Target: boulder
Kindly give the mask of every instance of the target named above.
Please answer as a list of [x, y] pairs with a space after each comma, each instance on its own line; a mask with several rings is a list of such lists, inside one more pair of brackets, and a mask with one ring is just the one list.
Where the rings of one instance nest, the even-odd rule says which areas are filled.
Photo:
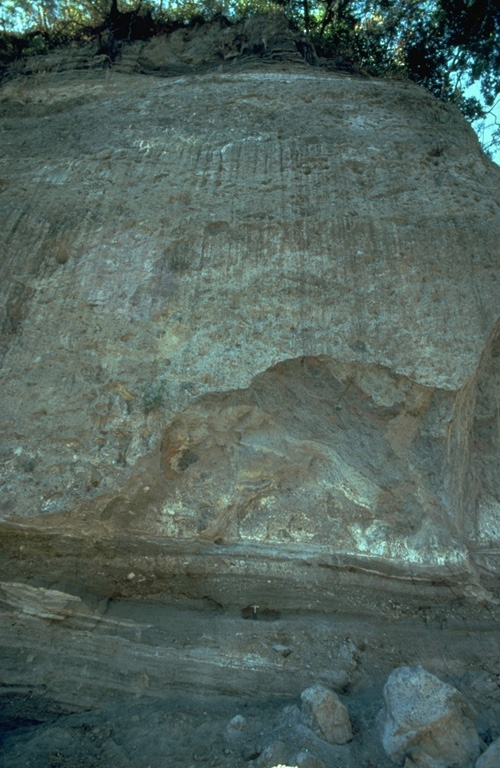
[[332, 744], [344, 744], [352, 740], [352, 730], [348, 711], [334, 692], [322, 685], [315, 685], [303, 691], [301, 695], [302, 705], [302, 721], [321, 738]]
[[247, 729], [247, 721], [243, 716], [239, 714], [232, 718], [228, 725], [229, 728], [239, 731], [243, 731]]
[[498, 768], [500, 765], [500, 738], [492, 743], [476, 762], [475, 768]]
[[480, 741], [472, 720], [473, 714], [464, 698], [456, 688], [443, 682], [420, 666], [413, 668], [407, 666], [393, 670], [384, 688], [384, 707], [379, 714], [379, 725], [383, 746], [387, 754], [397, 765], [416, 766], [428, 768], [472, 768], [480, 752]]
[[255, 764], [258, 768], [288, 768], [287, 757], [287, 749], [285, 745], [282, 741], [275, 741], [263, 750], [260, 756], [256, 759]]
[[295, 762], [296, 768], [325, 768], [325, 765], [323, 761], [311, 754], [307, 751], [301, 751], [296, 757]]

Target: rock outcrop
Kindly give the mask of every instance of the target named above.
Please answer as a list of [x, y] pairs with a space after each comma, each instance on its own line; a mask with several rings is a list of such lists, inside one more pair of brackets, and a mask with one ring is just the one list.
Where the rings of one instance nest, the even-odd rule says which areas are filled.
[[325, 73], [286, 65], [289, 69], [156, 80], [131, 75], [84, 72], [45, 75], [46, 80], [7, 82], [1, 95], [6, 149], [3, 173], [4, 258], [2, 264], [3, 346], [3, 520], [58, 531], [67, 524], [84, 537], [146, 532], [162, 539], [211, 541], [246, 547], [295, 547], [378, 571], [475, 581], [475, 565], [496, 572], [498, 496], [494, 469], [497, 379], [498, 169], [481, 156], [474, 135], [457, 114], [415, 86]]
[[[385, 81], [313, 67], [314, 55], [277, 22], [270, 33], [249, 23], [241, 39], [221, 28], [122, 47], [114, 62], [93, 49], [71, 49], [21, 64], [0, 90], [1, 337], [0, 624], [6, 721], [14, 725], [110, 705], [121, 696], [165, 701], [178, 690], [247, 697], [294, 697], [317, 683], [345, 695], [377, 690], [395, 666], [424, 663], [436, 675], [452, 671], [477, 702], [487, 688], [487, 707], [479, 708], [482, 729], [493, 728], [500, 705], [495, 681], [500, 557], [499, 421], [500, 343], [499, 307], [500, 170], [482, 154], [474, 134], [456, 111], [410, 83]], [[324, 745], [295, 717], [289, 760], [312, 746], [315, 761], [359, 765], [372, 754], [366, 744]], [[251, 729], [232, 736], [242, 765], [288, 737], [276, 726], [266, 743]], [[238, 707], [220, 718], [222, 734]]]

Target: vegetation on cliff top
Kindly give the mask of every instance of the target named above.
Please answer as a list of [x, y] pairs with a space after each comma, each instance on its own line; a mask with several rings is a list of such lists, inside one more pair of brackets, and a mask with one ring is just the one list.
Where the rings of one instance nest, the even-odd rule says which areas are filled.
[[[469, 120], [486, 118], [500, 93], [500, 0], [151, 0], [130, 2], [114, 0], [3, 0], [0, 16], [0, 56], [4, 62], [20, 54], [42, 54], [54, 45], [107, 32], [119, 40], [143, 39], [181, 27], [209, 22], [218, 17], [230, 25], [249, 16], [279, 10], [285, 14], [295, 28], [308, 35], [320, 56], [348, 61], [354, 68], [376, 76], [407, 77], [426, 87], [442, 100], [455, 102]], [[477, 85], [477, 97], [466, 96], [467, 89], [473, 84]], [[500, 145], [500, 127], [493, 142]]]

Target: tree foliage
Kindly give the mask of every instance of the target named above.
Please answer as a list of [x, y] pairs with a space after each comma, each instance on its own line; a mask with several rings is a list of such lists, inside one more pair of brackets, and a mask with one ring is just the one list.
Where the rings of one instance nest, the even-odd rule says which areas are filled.
[[[321, 56], [346, 60], [355, 68], [380, 76], [407, 77], [425, 86], [443, 101], [455, 101], [469, 120], [484, 119], [500, 93], [500, 0], [131, 0], [1, 0], [0, 27], [4, 37], [21, 33], [31, 41], [31, 52], [43, 52], [44, 46], [76, 37], [89, 30], [108, 26], [118, 28], [120, 17], [147, 19], [148, 23], [135, 24], [135, 36], [142, 36], [174, 26], [209, 21], [216, 16], [223, 16], [230, 22], [280, 8], [295, 26], [310, 37]], [[466, 98], [465, 91], [473, 84], [480, 85], [480, 98]], [[496, 137], [500, 143], [500, 130]]]

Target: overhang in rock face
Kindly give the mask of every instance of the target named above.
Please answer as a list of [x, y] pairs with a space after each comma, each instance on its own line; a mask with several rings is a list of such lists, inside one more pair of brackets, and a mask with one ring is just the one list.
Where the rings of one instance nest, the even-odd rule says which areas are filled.
[[[495, 470], [498, 454], [498, 303], [500, 211], [497, 201], [500, 171], [482, 155], [474, 136], [457, 112], [415, 86], [287, 66], [258, 71], [227, 72], [162, 79], [119, 73], [75, 72], [4, 84], [0, 103], [5, 140], [1, 194], [4, 240], [0, 285], [3, 308], [2, 418], [4, 467], [2, 493], [7, 578], [37, 578], [45, 547], [53, 546], [61, 558], [60, 583], [68, 586], [77, 554], [92, 552], [84, 578], [88, 590], [126, 594], [131, 586], [129, 561], [142, 557], [144, 597], [165, 588], [158, 577], [185, 579], [183, 553], [192, 554], [191, 598], [199, 598], [197, 582], [212, 583], [214, 601], [230, 594], [235, 577], [271, 573], [284, 584], [300, 560], [295, 600], [303, 588], [310, 563], [322, 564], [311, 584], [328, 606], [342, 581], [362, 572], [413, 580], [476, 582], [479, 568], [490, 576], [498, 572], [500, 496]], [[19, 565], [17, 546], [27, 547], [30, 555]], [[120, 563], [110, 555], [118, 541], [123, 548]]]

